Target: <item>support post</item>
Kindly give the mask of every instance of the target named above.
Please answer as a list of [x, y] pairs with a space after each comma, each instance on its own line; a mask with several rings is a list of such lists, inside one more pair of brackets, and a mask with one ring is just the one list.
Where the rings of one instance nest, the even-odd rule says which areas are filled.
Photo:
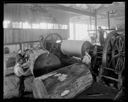
[[97, 12], [95, 8], [95, 24], [96, 36], [96, 40], [97, 38]]
[[19, 43], [20, 49], [22, 52], [22, 43]]
[[73, 39], [76, 40], [76, 26], [75, 25], [77, 24], [73, 23]]
[[91, 15], [90, 17], [90, 25], [89, 29], [92, 30], [91, 27], [92, 23], [91, 25]]
[[108, 29], [110, 29], [110, 20], [109, 11], [107, 12], [108, 18]]

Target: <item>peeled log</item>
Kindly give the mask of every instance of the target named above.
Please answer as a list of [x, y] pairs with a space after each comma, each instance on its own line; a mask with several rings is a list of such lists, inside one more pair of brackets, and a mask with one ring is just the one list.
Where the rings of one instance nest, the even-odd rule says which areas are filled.
[[47, 53], [43, 53], [45, 54], [41, 54], [35, 61], [34, 66], [33, 73], [35, 77], [38, 77], [42, 75], [46, 74], [55, 70], [61, 67], [61, 63], [58, 57], [50, 53], [49, 54]]
[[74, 40], [63, 40], [61, 44], [61, 51], [64, 55], [71, 56], [81, 57], [85, 55], [85, 51], [89, 52], [89, 50], [92, 45], [89, 41]]

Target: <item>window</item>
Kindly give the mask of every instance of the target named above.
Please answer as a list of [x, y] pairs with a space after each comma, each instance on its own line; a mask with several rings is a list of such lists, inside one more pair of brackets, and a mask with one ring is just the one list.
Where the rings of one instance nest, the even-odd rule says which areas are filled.
[[43, 29], [47, 29], [47, 25], [48, 27], [47, 23], [40, 23], [39, 25], [41, 26], [38, 28]]
[[19, 22], [19, 28], [23, 28], [23, 23], [21, 22]]
[[59, 29], [58, 26], [58, 24], [54, 24], [53, 27], [53, 29]]
[[10, 21], [8, 20], [4, 20], [3, 23], [3, 28], [8, 28], [10, 24]]
[[[26, 21], [27, 22], [14, 22], [10, 23], [12, 22], [8, 20], [4, 20], [3, 23], [3, 27], [5, 28], [9, 28], [9, 26], [12, 27], [13, 28], [26, 29], [68, 29], [68, 25], [57, 24], [49, 23], [43, 23], [45, 22], [39, 23], [30, 23]], [[11, 23], [11, 26], [10, 25]]]
[[53, 24], [49, 23], [48, 24], [48, 29], [53, 29]]
[[32, 29], [39, 29], [40, 28], [40, 24], [32, 24]]
[[62, 25], [62, 29], [67, 29], [69, 27], [66, 25]]
[[24, 22], [23, 25], [23, 27], [21, 28], [26, 29], [31, 29], [31, 25], [27, 22]]
[[61, 29], [68, 29], [68, 27], [69, 26], [65, 25], [60, 24], [59, 27]]

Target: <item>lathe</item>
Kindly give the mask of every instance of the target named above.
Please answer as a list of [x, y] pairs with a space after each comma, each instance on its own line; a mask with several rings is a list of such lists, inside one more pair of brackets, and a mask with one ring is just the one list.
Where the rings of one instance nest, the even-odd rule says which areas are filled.
[[[34, 98], [71, 98], [75, 96], [89, 87], [93, 84], [93, 81], [102, 81], [107, 85], [114, 88], [120, 89], [122, 86], [122, 78], [123, 78], [122, 74], [123, 70], [125, 67], [125, 34], [121, 31], [112, 31], [108, 36], [105, 42], [105, 46], [103, 48], [99, 45], [92, 45], [90, 42], [86, 41], [64, 40], [63, 41], [59, 34], [49, 34], [43, 41], [43, 48], [44, 48], [50, 52], [46, 53], [45, 53], [39, 56], [35, 61], [33, 71], [34, 77], [35, 77], [33, 86], [33, 90]], [[82, 62], [82, 61], [85, 55], [86, 57], [85, 53], [88, 53], [91, 57], [91, 64], [86, 64]], [[52, 39], [55, 38], [55, 40]]]
[[[82, 63], [81, 58], [84, 58], [81, 56], [84, 56], [84, 52], [88, 51], [89, 48], [90, 50], [91, 43], [84, 41], [72, 41], [66, 40], [61, 43], [62, 44], [58, 43], [54, 46], [56, 46], [55, 50], [51, 50], [55, 52], [53, 52], [45, 53], [39, 56], [35, 61], [33, 72], [33, 73], [35, 77], [34, 81], [33, 90], [34, 98], [70, 98], [74, 97], [79, 93], [91, 86], [91, 85], [93, 82], [93, 77], [89, 68], [90, 66], [86, 64]], [[76, 45], [74, 46], [70, 47], [72, 46], [70, 45]]]

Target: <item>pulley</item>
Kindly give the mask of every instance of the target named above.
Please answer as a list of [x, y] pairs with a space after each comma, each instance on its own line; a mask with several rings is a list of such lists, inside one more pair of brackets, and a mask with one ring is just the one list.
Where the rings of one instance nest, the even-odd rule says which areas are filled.
[[[58, 43], [60, 43], [62, 41], [62, 37], [58, 33], [51, 33], [49, 34], [43, 39], [43, 41], [41, 39], [42, 45], [41, 46], [42, 46], [42, 48], [43, 48], [49, 51], [49, 52], [51, 52], [51, 53], [54, 52], [54, 50], [56, 50], [58, 48], [59, 44]], [[43, 46], [42, 46], [43, 45]]]

